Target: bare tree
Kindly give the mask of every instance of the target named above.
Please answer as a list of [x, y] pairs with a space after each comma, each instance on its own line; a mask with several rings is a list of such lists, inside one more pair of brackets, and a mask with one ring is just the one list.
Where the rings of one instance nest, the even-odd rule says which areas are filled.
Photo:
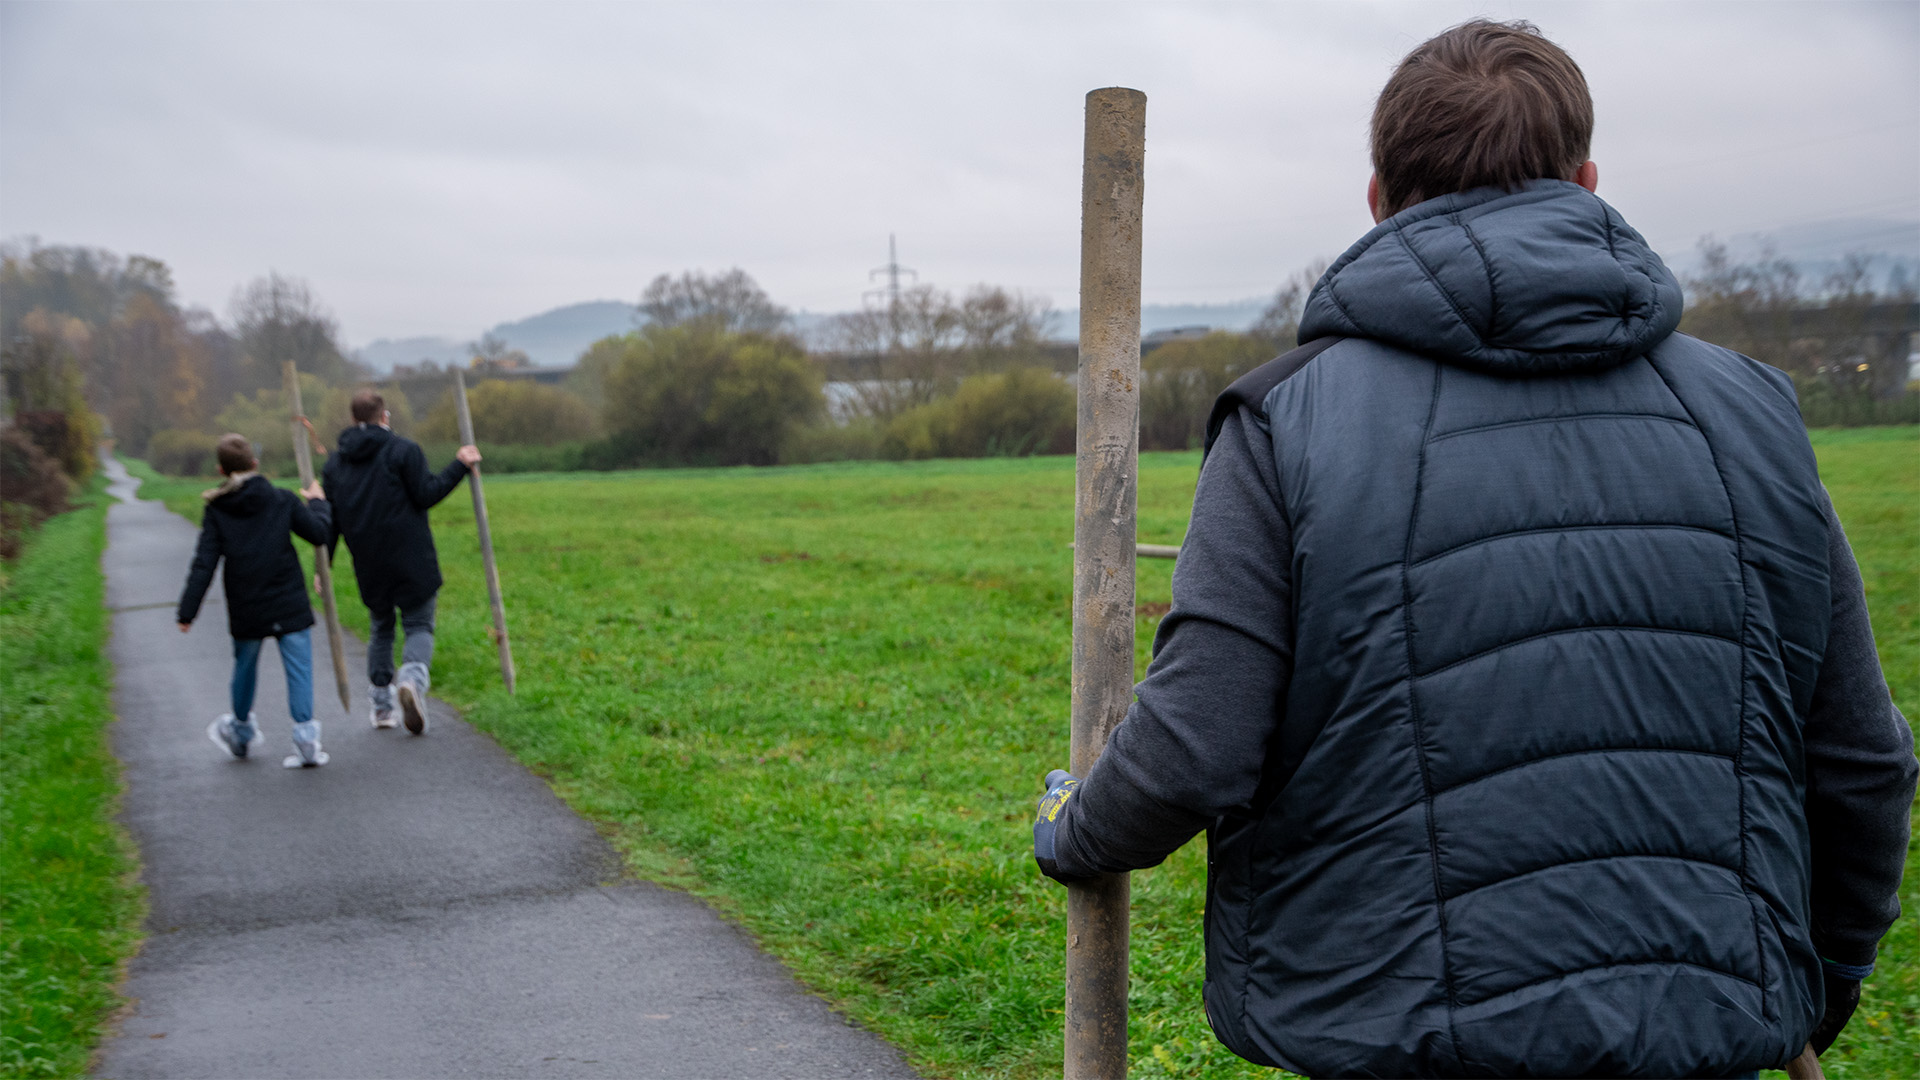
[[343, 355], [337, 344], [337, 324], [331, 313], [324, 308], [305, 281], [271, 272], [236, 291], [228, 309], [243, 348], [254, 364], [256, 381], [264, 387], [278, 382], [279, 364], [292, 359], [302, 372], [312, 373], [330, 382], [347, 381], [363, 373]]
[[662, 273], [650, 283], [640, 298], [639, 311], [650, 324], [663, 327], [700, 323], [724, 332], [780, 333], [788, 322], [788, 310], [773, 302], [749, 275], [737, 267], [722, 274], [709, 275], [701, 271], [685, 271], [677, 278]]
[[530, 360], [526, 351], [511, 347], [505, 339], [490, 332], [483, 334], [479, 341], [469, 344], [470, 368], [497, 370], [510, 370], [529, 366]]
[[933, 285], [920, 284], [900, 292], [897, 301], [836, 317], [823, 335], [827, 348], [861, 360], [868, 376], [846, 384], [847, 399], [855, 412], [882, 420], [952, 392], [965, 376], [1049, 365], [1044, 349], [1051, 310], [1048, 300], [995, 286], [977, 285], [962, 300]]
[[1296, 344], [1304, 306], [1315, 285], [1331, 263], [1323, 258], [1314, 261], [1287, 279], [1249, 330], [1249, 335], [1266, 343], [1271, 348], [1283, 351], [1293, 348]]

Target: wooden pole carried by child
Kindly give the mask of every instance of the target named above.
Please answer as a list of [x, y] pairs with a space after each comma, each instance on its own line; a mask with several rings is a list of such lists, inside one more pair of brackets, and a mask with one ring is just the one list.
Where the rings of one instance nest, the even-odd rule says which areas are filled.
[[[515, 670], [508, 633], [501, 588], [492, 541], [479, 464], [470, 465], [469, 483], [491, 606], [493, 631], [506, 690], [512, 695], [515, 687]], [[474, 445], [475, 441], [463, 372], [456, 368], [454, 372], [459, 433], [463, 445]]]
[[[344, 710], [351, 711], [349, 679], [342, 631], [340, 626], [332, 581], [329, 552], [326, 545], [315, 544], [314, 548], [316, 577], [322, 599], [329, 646], [340, 700]], [[313, 483], [314, 477], [308, 430], [303, 421], [305, 417], [296, 364], [291, 360], [283, 362], [283, 379], [291, 416], [290, 428], [300, 481], [303, 488]]]

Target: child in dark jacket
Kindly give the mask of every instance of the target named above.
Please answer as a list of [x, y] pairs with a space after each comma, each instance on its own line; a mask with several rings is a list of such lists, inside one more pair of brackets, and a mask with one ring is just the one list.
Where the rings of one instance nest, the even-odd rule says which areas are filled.
[[252, 709], [259, 657], [264, 638], [275, 637], [286, 676], [294, 753], [283, 761], [287, 768], [320, 766], [329, 760], [320, 745], [320, 723], [313, 718], [311, 626], [315, 622], [290, 532], [316, 545], [329, 540], [332, 524], [330, 508], [317, 484], [310, 483], [298, 496], [273, 486], [257, 472], [257, 460], [246, 437], [231, 433], [220, 438], [216, 455], [225, 480], [202, 495], [206, 502], [201, 534], [176, 616], [180, 632], [188, 632], [220, 561], [225, 558], [223, 580], [230, 632], [234, 640], [235, 666], [230, 688], [232, 711], [213, 721], [208, 736], [236, 759], [244, 759], [261, 733]]

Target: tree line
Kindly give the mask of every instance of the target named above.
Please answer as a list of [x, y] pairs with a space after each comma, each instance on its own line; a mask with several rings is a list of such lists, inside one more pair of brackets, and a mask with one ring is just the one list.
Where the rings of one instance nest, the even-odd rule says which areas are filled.
[[[804, 342], [789, 315], [746, 272], [659, 274], [640, 295], [638, 326], [587, 348], [563, 386], [531, 381], [525, 355], [491, 336], [473, 344], [468, 364], [475, 429], [497, 471], [1063, 453], [1073, 450], [1075, 350], [1055, 337], [1054, 315], [1045, 299], [988, 284], [959, 293], [924, 284], [831, 322]], [[346, 398], [374, 376], [343, 353], [335, 319], [303, 281], [271, 272], [236, 290], [224, 318], [179, 304], [167, 266], [155, 258], [28, 243], [0, 248], [0, 380], [9, 432], [0, 504], [30, 504], [29, 493], [84, 479], [101, 434], [170, 473], [210, 472], [212, 435], [237, 430], [256, 442], [269, 471], [291, 467], [279, 364], [294, 359], [313, 418], [325, 437], [347, 423]], [[1710, 239], [1703, 242], [1700, 272], [1685, 282], [1690, 303], [1682, 329], [1782, 368], [1794, 376], [1809, 424], [1920, 422], [1920, 396], [1905, 380], [1915, 288], [1899, 273], [1878, 284], [1866, 259], [1855, 258], [1818, 280], [1771, 254], [1742, 263]], [[1294, 345], [1302, 306], [1326, 263], [1305, 266], [1282, 283], [1253, 327], [1155, 343], [1142, 357], [1141, 444], [1151, 451], [1198, 447], [1213, 400], [1232, 380]], [[398, 429], [440, 450], [457, 441], [448, 372], [431, 364], [396, 369], [380, 379]]]

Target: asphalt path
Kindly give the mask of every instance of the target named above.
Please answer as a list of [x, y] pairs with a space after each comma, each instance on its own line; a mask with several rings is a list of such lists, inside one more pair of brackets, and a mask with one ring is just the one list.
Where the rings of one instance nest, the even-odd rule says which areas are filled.
[[[313, 634], [317, 714], [331, 763], [319, 769], [283, 769], [291, 731], [276, 648], [263, 650], [257, 706], [266, 741], [247, 761], [231, 761], [204, 736], [208, 721], [225, 710], [232, 651], [218, 579], [191, 633], [180, 635], [172, 617], [198, 529], [156, 502], [139, 500], [122, 465], [107, 463], [112, 493], [105, 564], [115, 672], [113, 747], [125, 766], [124, 821], [138, 844], [150, 905], [146, 939], [124, 986], [131, 1005], [95, 1063], [102, 1077], [912, 1077], [895, 1050], [836, 1015], [698, 899], [623, 877], [613, 849], [537, 778], [436, 700], [427, 736], [370, 728], [364, 684], [356, 687], [352, 714], [340, 712], [324, 632]], [[350, 672], [364, 672], [364, 654], [350, 657]]]

